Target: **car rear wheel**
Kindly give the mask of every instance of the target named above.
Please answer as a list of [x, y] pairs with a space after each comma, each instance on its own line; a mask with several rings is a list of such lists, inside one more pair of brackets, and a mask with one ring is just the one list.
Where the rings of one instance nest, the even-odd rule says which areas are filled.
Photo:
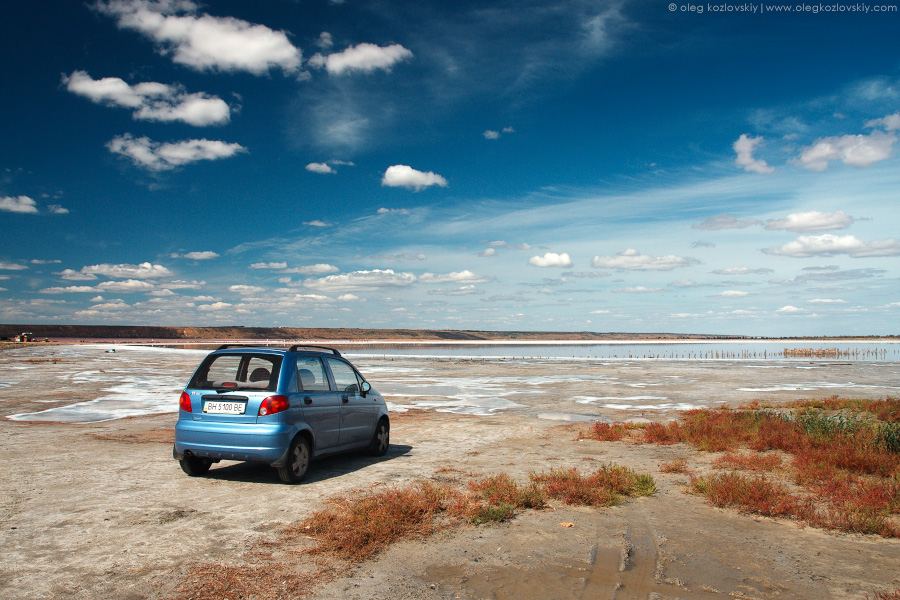
[[188, 475], [194, 477], [203, 475], [211, 468], [211, 461], [193, 456], [186, 456], [178, 461], [183, 471]]
[[302, 480], [306, 475], [310, 460], [310, 453], [309, 446], [304, 438], [298, 437], [292, 443], [289, 449], [286, 463], [278, 468], [279, 477], [285, 483], [296, 483]]
[[387, 421], [383, 419], [378, 423], [370, 447], [370, 454], [373, 456], [384, 456], [388, 451], [390, 443], [390, 439], [389, 426]]

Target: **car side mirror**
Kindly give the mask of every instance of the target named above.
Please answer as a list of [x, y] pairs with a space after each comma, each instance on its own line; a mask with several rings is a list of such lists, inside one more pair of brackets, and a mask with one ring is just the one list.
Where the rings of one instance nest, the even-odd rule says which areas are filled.
[[361, 389], [361, 397], [365, 397], [367, 393], [371, 390], [371, 385], [367, 382], [363, 382]]

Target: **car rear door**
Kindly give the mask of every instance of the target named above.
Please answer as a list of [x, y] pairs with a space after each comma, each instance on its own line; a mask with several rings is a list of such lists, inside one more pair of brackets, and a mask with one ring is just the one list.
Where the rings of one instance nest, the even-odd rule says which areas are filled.
[[298, 356], [296, 360], [297, 368], [297, 377], [304, 419], [313, 431], [315, 438], [316, 452], [329, 449], [338, 445], [340, 435], [342, 402], [340, 396], [336, 391], [332, 390], [321, 359], [317, 356]]
[[362, 444], [370, 441], [374, 433], [375, 421], [375, 406], [372, 400], [361, 395], [362, 378], [349, 363], [337, 358], [327, 357], [327, 361], [336, 385], [337, 390], [342, 404], [341, 413], [341, 423], [339, 444], [343, 446], [349, 444]]

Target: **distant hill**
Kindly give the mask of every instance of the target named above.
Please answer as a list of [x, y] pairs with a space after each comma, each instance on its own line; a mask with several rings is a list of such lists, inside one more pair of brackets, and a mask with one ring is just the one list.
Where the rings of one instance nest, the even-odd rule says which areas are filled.
[[512, 332], [396, 329], [312, 328], [266, 327], [175, 327], [108, 325], [42, 325], [0, 324], [0, 337], [12, 338], [24, 332], [31, 332], [37, 340], [62, 338], [76, 340], [119, 339], [196, 340], [264, 340], [268, 339], [285, 340], [344, 340], [455, 341], [511, 341], [570, 340], [577, 341], [635, 339], [744, 339], [744, 336], [725, 336], [693, 334], [643, 333], [546, 332], [510, 331]]

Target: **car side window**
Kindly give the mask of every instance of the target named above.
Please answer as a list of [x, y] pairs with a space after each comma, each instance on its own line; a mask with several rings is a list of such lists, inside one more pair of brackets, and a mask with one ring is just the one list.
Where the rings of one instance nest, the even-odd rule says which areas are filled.
[[318, 357], [297, 357], [297, 364], [298, 380], [301, 391], [330, 391], [329, 384], [322, 362]]
[[361, 387], [361, 383], [355, 370], [348, 364], [340, 360], [328, 358], [329, 364], [338, 392], [359, 393]]

